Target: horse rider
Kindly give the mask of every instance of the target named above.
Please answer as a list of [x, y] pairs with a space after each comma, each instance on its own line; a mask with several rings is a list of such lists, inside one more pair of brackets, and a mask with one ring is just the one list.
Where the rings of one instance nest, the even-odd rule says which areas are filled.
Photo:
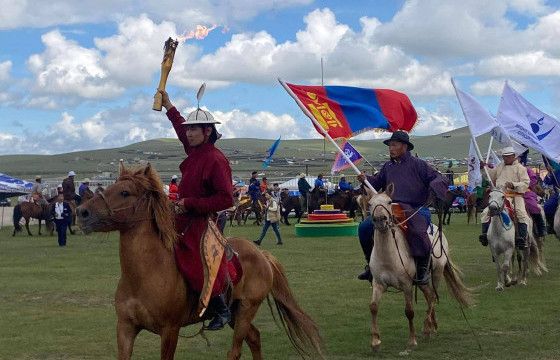
[[257, 218], [257, 222], [261, 222], [261, 206], [259, 202], [259, 198], [261, 193], [261, 186], [259, 181], [256, 176], [257, 176], [257, 172], [253, 170], [249, 183], [248, 192], [251, 198], [252, 204], [252, 211], [256, 214]]
[[307, 182], [305, 173], [301, 173], [299, 176], [298, 185], [298, 189], [300, 193], [303, 198], [303, 202], [302, 206], [304, 212], [307, 212], [307, 208], [308, 196], [311, 189], [311, 187], [308, 182]]
[[341, 174], [339, 183], [338, 184], [340, 190], [344, 192], [347, 191], [353, 191], [353, 189], [349, 182], [347, 182], [344, 174]]
[[[162, 95], [162, 103], [179, 139], [184, 147], [187, 157], [179, 166], [182, 176], [182, 180], [178, 186], [179, 200], [176, 205], [184, 212], [175, 215], [176, 230], [179, 234], [179, 239], [175, 249], [176, 260], [179, 269], [192, 289], [201, 293], [204, 282], [204, 274], [200, 250], [200, 244], [202, 236], [207, 226], [208, 217], [232, 206], [234, 202], [232, 191], [232, 174], [229, 162], [222, 152], [216, 148], [214, 144], [221, 136], [216, 129], [215, 124], [219, 124], [210, 113], [199, 108], [189, 114], [186, 121], [172, 104], [167, 93], [163, 90], [158, 90]], [[212, 310], [216, 315], [205, 329], [210, 330], [220, 330], [231, 320], [231, 313], [226, 303], [224, 294], [228, 286], [228, 269], [226, 256], [223, 256], [215, 280], [207, 310]]]
[[48, 203], [44, 197], [43, 194], [42, 183], [41, 185], [42, 180], [40, 175], [35, 176], [35, 182], [32, 188], [32, 197], [35, 203], [39, 205], [47, 205]]
[[[527, 233], [527, 225], [529, 218], [525, 208], [525, 202], [523, 196], [530, 184], [530, 179], [524, 166], [518, 162], [513, 147], [505, 147], [502, 151], [503, 162], [488, 170], [490, 176], [489, 180], [498, 187], [505, 187], [505, 196], [512, 204], [517, 220], [517, 231], [515, 243], [518, 248], [525, 248]], [[483, 246], [488, 246], [487, 234], [490, 218], [488, 214], [488, 207], [481, 213], [482, 233], [479, 237], [479, 240]], [[481, 160], [480, 165], [481, 169], [485, 166], [485, 162]]]
[[323, 179], [323, 174], [318, 174], [318, 177], [315, 179], [314, 186], [315, 187], [319, 189], [324, 191], [326, 188], [325, 183]]
[[68, 202], [75, 202], [77, 197], [76, 193], [75, 192], [75, 186], [74, 182], [75, 172], [73, 171], [69, 171], [68, 176], [68, 177], [63, 180], [62, 185], [63, 190], [64, 200]]
[[80, 197], [82, 197], [85, 191], [89, 189], [89, 185], [90, 181], [89, 178], [85, 178], [82, 182], [82, 183], [79, 187], [78, 192]]
[[[429, 283], [429, 267], [431, 256], [431, 243], [427, 231], [430, 221], [430, 214], [428, 206], [431, 191], [440, 199], [444, 199], [448, 189], [448, 180], [440, 173], [422, 159], [412, 156], [410, 152], [414, 147], [410, 141], [407, 133], [399, 130], [394, 132], [391, 137], [383, 142], [389, 147], [390, 161], [386, 162], [376, 176], [372, 177], [363, 173], [358, 176], [358, 181], [363, 182], [366, 178], [376, 190], [385, 190], [390, 183], [394, 183], [394, 191], [392, 199], [394, 203], [399, 203], [407, 216], [408, 231], [406, 237], [412, 255], [415, 261], [417, 271], [414, 283], [420, 285], [425, 285]], [[368, 217], [358, 226], [358, 233], [361, 246], [367, 262], [369, 263], [374, 244], [374, 233], [372, 217]], [[359, 275], [358, 279], [371, 281], [372, 276], [368, 264], [364, 272]]]
[[95, 195], [98, 195], [104, 192], [105, 189], [103, 188], [103, 184], [99, 182], [98, 184], [97, 182], [97, 187], [95, 191]]
[[268, 185], [267, 178], [263, 176], [262, 178], [262, 182], [260, 186], [260, 191], [262, 195], [267, 189], [268, 191]]
[[177, 175], [173, 175], [169, 186], [169, 191], [168, 195], [169, 199], [173, 202], [175, 202], [179, 200], [178, 187], [177, 182], [178, 178]]
[[281, 190], [278, 183], [274, 183], [273, 186], [273, 188], [271, 194], [274, 199], [279, 203], [277, 204], [281, 204]]
[[533, 190], [535, 185], [538, 183], [538, 177], [535, 173], [531, 168], [527, 166], [527, 157], [529, 150], [526, 150], [524, 153], [518, 156], [518, 162], [522, 164], [525, 167], [530, 180], [529, 187], [523, 195], [525, 203], [526, 210], [532, 219], [534, 224], [534, 229], [536, 229], [537, 237], [542, 237], [546, 235], [546, 226], [545, 221], [541, 213], [541, 209], [538, 204], [537, 195], [535, 191]]
[[[553, 186], [554, 192], [549, 198], [543, 205], [544, 210], [548, 226], [548, 233], [553, 235], [554, 231], [554, 219], [555, 215], [559, 202], [559, 197], [558, 190], [560, 187], [560, 168], [556, 170], [548, 163], [546, 166], [548, 173], [542, 182], [546, 185]], [[560, 234], [556, 235], [560, 236]]]

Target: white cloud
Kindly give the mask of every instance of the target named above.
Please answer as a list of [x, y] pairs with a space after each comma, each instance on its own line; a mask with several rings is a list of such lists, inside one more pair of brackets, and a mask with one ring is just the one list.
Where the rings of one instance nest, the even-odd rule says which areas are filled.
[[123, 93], [124, 89], [109, 78], [107, 70], [100, 65], [101, 55], [97, 49], [87, 49], [78, 45], [75, 41], [66, 39], [57, 29], [43, 35], [42, 40], [46, 48], [42, 54], [32, 55], [27, 62], [28, 68], [35, 76], [35, 91], [40, 93], [61, 94], [71, 96], [76, 95], [85, 98], [111, 98]]
[[10, 61], [5, 61], [0, 63], [0, 83], [7, 82], [10, 80], [10, 74], [12, 66], [12, 62]]
[[443, 109], [439, 109], [435, 112], [429, 111], [423, 107], [416, 107], [418, 115], [418, 121], [411, 134], [414, 135], [428, 135], [441, 133], [449, 131], [465, 125], [464, 121], [460, 120], [457, 114], [447, 113], [448, 111]]
[[[505, 83], [505, 79], [495, 79], [491, 80], [483, 81], [476, 82], [470, 86], [470, 90], [473, 95], [478, 96], [501, 96]], [[522, 92], [528, 87], [522, 82], [509, 81], [509, 84], [514, 87], [517, 91]]]
[[157, 20], [168, 19], [186, 26], [189, 30], [196, 25], [195, 21], [210, 23], [227, 24], [250, 19], [264, 11], [310, 4], [313, 0], [243, 0], [223, 0], [219, 1], [205, 0], [191, 0], [187, 3], [174, 0], [145, 0], [141, 1], [127, 0], [54, 0], [50, 1], [36, 0], [0, 0], [0, 8], [5, 10], [0, 13], [0, 29], [12, 29], [20, 27], [43, 27], [72, 24], [108, 22], [144, 13], [151, 13]]
[[501, 55], [481, 60], [477, 66], [475, 72], [477, 75], [487, 77], [518, 77], [541, 76], [560, 76], [560, 58], [552, 58], [542, 51], [529, 52], [512, 55]]

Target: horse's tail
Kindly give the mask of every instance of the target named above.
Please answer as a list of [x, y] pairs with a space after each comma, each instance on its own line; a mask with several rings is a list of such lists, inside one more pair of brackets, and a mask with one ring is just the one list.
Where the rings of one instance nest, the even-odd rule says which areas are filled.
[[536, 275], [539, 276], [543, 274], [543, 272], [549, 272], [544, 261], [544, 257], [540, 255], [540, 251], [536, 243], [532, 241], [530, 245], [529, 254], [529, 264]]
[[290, 288], [282, 265], [273, 255], [267, 252], [263, 252], [264, 255], [271, 267], [273, 272], [273, 284], [271, 294], [275, 301], [276, 308], [283, 326], [291, 342], [294, 347], [302, 357], [310, 356], [309, 350], [313, 351], [322, 358], [325, 346], [317, 324], [305, 312], [297, 303]]
[[13, 212], [13, 222], [15, 230], [14, 233], [17, 232], [22, 231], [22, 227], [21, 227], [19, 222], [22, 217], [21, 204], [20, 206], [19, 204], [15, 206]]
[[467, 307], [474, 305], [476, 301], [475, 296], [472, 289], [465, 286], [462, 281], [460, 277], [461, 273], [459, 269], [452, 263], [450, 258], [448, 257], [447, 261], [444, 268], [444, 276], [449, 292], [454, 299], [462, 306]]

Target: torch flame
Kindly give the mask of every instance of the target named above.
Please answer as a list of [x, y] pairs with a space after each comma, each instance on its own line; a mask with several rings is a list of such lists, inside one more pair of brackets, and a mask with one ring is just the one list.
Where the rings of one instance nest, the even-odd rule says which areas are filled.
[[202, 25], [197, 25], [195, 30], [192, 30], [186, 34], [184, 33], [180, 36], [178, 38], [179, 41], [184, 42], [188, 39], [190, 39], [195, 38], [199, 40], [203, 39], [208, 36], [209, 32], [213, 30], [218, 26], [216, 25], [211, 26], [213, 27], [207, 28], [206, 26]]

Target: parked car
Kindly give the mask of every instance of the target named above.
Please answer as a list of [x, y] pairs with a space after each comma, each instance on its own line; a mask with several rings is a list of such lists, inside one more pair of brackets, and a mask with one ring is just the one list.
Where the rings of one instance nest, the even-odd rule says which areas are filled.
[[11, 206], [11, 203], [10, 198], [8, 198], [0, 200], [0, 207], [7, 207]]

